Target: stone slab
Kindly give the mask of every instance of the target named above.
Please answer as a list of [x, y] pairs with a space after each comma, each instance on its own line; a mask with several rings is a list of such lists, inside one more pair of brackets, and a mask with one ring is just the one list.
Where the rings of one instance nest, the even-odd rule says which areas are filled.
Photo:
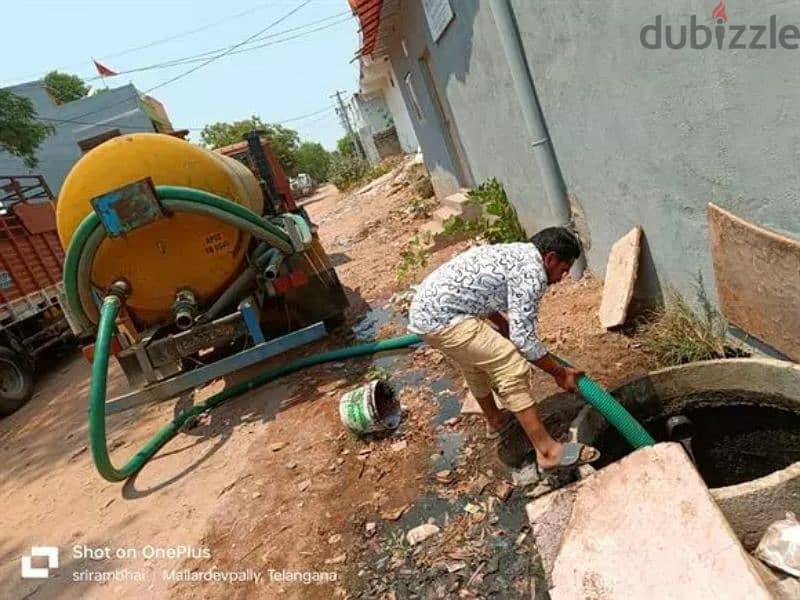
[[597, 600], [681, 600], [687, 598], [725, 598], [729, 600], [765, 600], [771, 597], [741, 545], [679, 444], [660, 444], [636, 452], [581, 481], [531, 502], [526, 508], [552, 600], [586, 598]]
[[599, 314], [601, 325], [607, 329], [623, 325], [626, 321], [628, 309], [633, 294], [638, 273], [641, 239], [642, 231], [640, 227], [635, 227], [612, 246], [608, 261], [601, 304]]
[[800, 241], [754, 225], [713, 204], [708, 204], [708, 213], [711, 247], [716, 284], [721, 311], [729, 322], [795, 360], [800, 360]]

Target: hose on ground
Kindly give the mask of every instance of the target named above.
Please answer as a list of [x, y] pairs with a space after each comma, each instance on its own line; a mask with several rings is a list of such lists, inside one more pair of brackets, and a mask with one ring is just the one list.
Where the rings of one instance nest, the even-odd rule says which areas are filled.
[[109, 456], [107, 444], [105, 410], [110, 343], [114, 332], [114, 324], [121, 305], [120, 299], [113, 294], [103, 299], [92, 367], [92, 376], [89, 397], [89, 439], [93, 460], [98, 471], [104, 479], [113, 482], [125, 480], [137, 472], [171, 439], [176, 435], [187, 421], [229, 400], [281, 377], [315, 365], [405, 348], [422, 342], [419, 336], [411, 335], [334, 350], [300, 358], [266, 371], [250, 379], [231, 386], [184, 411], [164, 426], [137, 452], [120, 468], [114, 467]]

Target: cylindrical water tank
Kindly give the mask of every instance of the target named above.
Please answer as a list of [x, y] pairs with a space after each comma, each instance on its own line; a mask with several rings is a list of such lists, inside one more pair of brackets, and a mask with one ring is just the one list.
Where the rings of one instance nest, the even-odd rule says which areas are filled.
[[[216, 298], [242, 269], [250, 236], [214, 218], [178, 212], [117, 238], [107, 238], [97, 252], [92, 273], [92, 283], [103, 291], [119, 278], [127, 280], [133, 290], [126, 304], [140, 324], [148, 325], [170, 320], [176, 291], [189, 289], [202, 305]], [[165, 134], [137, 133], [111, 139], [90, 151], [73, 166], [59, 193], [57, 204], [57, 228], [62, 245], [66, 248], [79, 224], [92, 210], [91, 199], [149, 176], [155, 184], [191, 187], [219, 195], [261, 214], [263, 207], [263, 198], [257, 179], [245, 166], [231, 158], [204, 149], [189, 142]]]

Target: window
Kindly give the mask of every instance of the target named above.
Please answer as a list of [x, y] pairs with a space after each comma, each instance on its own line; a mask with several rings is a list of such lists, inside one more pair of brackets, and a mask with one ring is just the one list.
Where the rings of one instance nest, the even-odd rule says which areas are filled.
[[424, 116], [412, 83], [412, 75], [410, 71], [405, 75], [404, 79], [414, 112], [416, 119], [420, 121], [424, 120]]

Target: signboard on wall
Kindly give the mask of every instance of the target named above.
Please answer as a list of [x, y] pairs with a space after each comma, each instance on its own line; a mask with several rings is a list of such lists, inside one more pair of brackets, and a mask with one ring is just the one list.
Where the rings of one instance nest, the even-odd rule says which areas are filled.
[[428, 25], [434, 42], [437, 42], [450, 22], [455, 17], [449, 0], [422, 0], [422, 2]]

